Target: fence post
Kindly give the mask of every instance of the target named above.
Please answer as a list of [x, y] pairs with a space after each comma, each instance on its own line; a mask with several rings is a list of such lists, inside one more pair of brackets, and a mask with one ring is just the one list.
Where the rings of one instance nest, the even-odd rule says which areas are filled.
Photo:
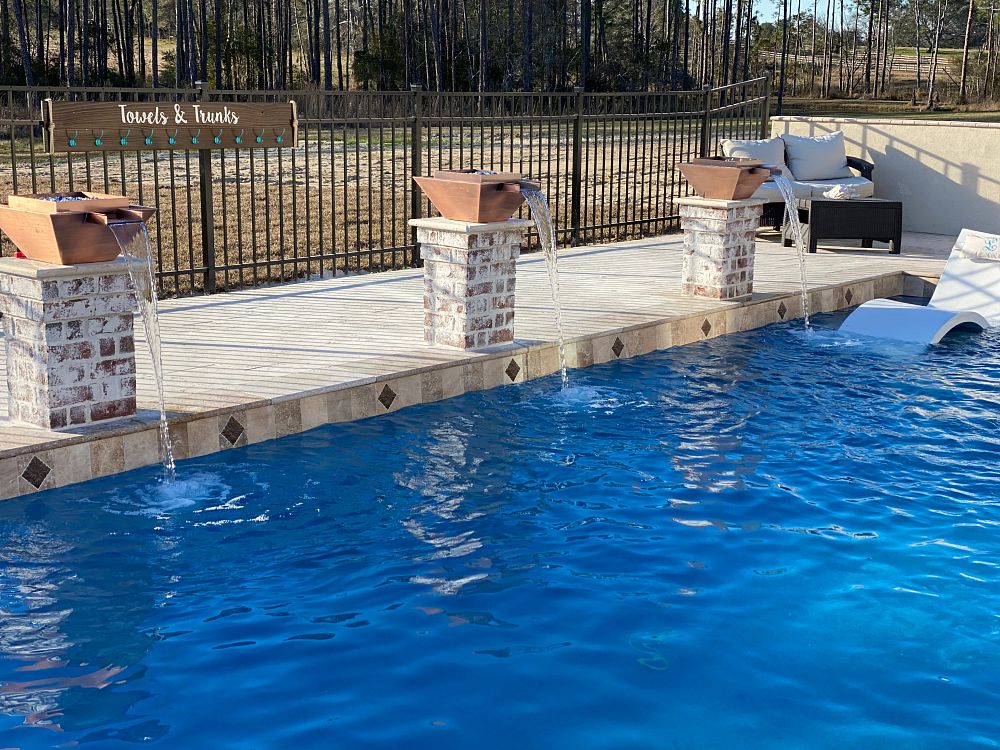
[[703, 87], [703, 97], [702, 102], [703, 114], [700, 143], [700, 158], [706, 158], [709, 156], [709, 137], [711, 125], [711, 100], [712, 90], [710, 86]]
[[582, 160], [582, 151], [584, 104], [584, 87], [574, 87], [576, 110], [573, 122], [572, 182], [571, 195], [571, 245], [576, 246], [580, 244], [582, 190], [583, 179]]
[[[422, 175], [422, 121], [423, 99], [422, 88], [420, 84], [411, 84], [410, 88], [412, 93], [413, 107], [413, 118], [411, 126], [411, 177]], [[418, 185], [411, 178], [409, 188], [411, 192], [410, 219], [422, 218], [422, 194]], [[417, 227], [411, 227], [411, 242], [414, 255], [411, 260], [416, 263], [419, 258], [419, 250], [417, 244]]]
[[760, 125], [760, 138], [765, 139], [769, 137], [770, 133], [769, 123], [770, 111], [770, 106], [771, 84], [770, 76], [765, 76], [763, 80], [764, 82], [764, 93], [762, 109], [762, 119]]
[[[206, 293], [214, 293], [216, 289], [216, 280], [214, 228], [214, 210], [211, 149], [201, 148], [199, 152], [199, 175], [201, 206], [202, 244], [202, 258], [205, 269], [204, 276], [204, 284]], [[200, 81], [199, 88], [199, 101], [207, 101], [209, 97], [209, 83]]]

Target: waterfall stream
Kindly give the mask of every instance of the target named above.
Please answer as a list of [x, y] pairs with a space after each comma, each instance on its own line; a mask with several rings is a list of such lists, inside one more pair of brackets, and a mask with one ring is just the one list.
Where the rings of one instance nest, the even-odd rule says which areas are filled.
[[165, 407], [162, 353], [152, 252], [148, 229], [144, 222], [132, 222], [113, 223], [109, 226], [121, 248], [143, 321], [158, 393], [160, 416], [160, 437], [161, 457], [167, 483], [175, 480], [176, 470]]
[[559, 362], [563, 389], [569, 384], [567, 369], [561, 305], [560, 300], [555, 227], [547, 199], [541, 190], [521, 189], [535, 223], [550, 283], [559, 348]]
[[810, 329], [809, 298], [805, 261], [806, 253], [805, 239], [798, 213], [798, 205], [791, 182], [782, 173], [772, 172], [772, 180], [781, 193], [786, 205], [786, 216], [794, 234], [794, 239], [797, 249], [801, 290], [801, 303], [804, 322], [806, 329]]

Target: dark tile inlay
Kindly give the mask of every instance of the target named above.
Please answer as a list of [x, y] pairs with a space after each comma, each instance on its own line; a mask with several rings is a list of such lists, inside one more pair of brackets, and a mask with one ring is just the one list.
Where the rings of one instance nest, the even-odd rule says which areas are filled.
[[51, 471], [51, 468], [44, 462], [37, 457], [33, 457], [21, 475], [28, 482], [37, 489], [41, 486]]
[[505, 370], [505, 372], [509, 379], [513, 382], [518, 375], [521, 369], [520, 367], [514, 359], [511, 360]]
[[221, 433], [221, 434], [230, 444], [235, 446], [237, 442], [244, 433], [244, 426], [234, 417], [231, 415]]
[[378, 400], [387, 411], [390, 408], [395, 399], [397, 394], [386, 384], [383, 388], [378, 397]]
[[624, 349], [624, 345], [620, 338], [617, 336], [611, 348], [616, 358], [620, 357], [621, 354]]
[[783, 301], [778, 306], [777, 310], [779, 317], [783, 320], [787, 312], [787, 308]]
[[708, 336], [712, 329], [712, 326], [706, 317], [701, 328], [703, 335]]
[[852, 289], [847, 289], [847, 290], [845, 294], [845, 298], [847, 303], [850, 304], [854, 296], [852, 291], [850, 290]]

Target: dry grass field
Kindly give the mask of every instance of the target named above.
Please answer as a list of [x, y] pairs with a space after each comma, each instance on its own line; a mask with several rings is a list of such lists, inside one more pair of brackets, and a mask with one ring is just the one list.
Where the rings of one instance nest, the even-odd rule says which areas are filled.
[[[212, 152], [212, 211], [217, 288], [223, 289], [325, 274], [367, 272], [412, 265], [415, 260], [406, 223], [410, 210], [411, 149], [401, 129], [352, 128], [319, 130], [305, 128], [296, 149]], [[10, 169], [0, 169], [0, 193], [85, 189], [123, 194], [160, 210], [149, 226], [161, 276], [161, 296], [198, 292], [205, 288], [199, 160], [196, 152], [141, 152], [44, 155], [36, 147], [32, 164], [31, 143], [21, 139], [0, 158]], [[695, 153], [699, 140], [691, 127], [636, 120], [588, 126], [582, 153], [581, 238], [587, 242], [619, 240], [668, 230], [674, 211], [672, 199], [684, 189], [675, 179], [674, 166]], [[564, 242], [569, 242], [572, 166], [572, 141], [566, 127], [551, 123], [548, 128], [503, 127], [485, 137], [477, 128], [433, 133], [422, 148], [422, 171], [472, 165], [519, 172], [543, 183]]]

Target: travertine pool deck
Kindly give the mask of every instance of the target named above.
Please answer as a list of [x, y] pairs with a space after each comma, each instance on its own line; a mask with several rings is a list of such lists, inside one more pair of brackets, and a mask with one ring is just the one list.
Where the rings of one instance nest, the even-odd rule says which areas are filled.
[[[528, 254], [518, 261], [515, 343], [475, 352], [430, 347], [423, 342], [422, 269], [309, 281], [200, 297], [165, 300], [160, 304], [166, 393], [175, 452], [179, 460], [294, 433], [324, 424], [374, 416], [419, 403], [549, 375], [558, 368], [555, 325], [545, 266], [540, 254]], [[560, 252], [561, 293], [569, 366], [578, 367], [641, 354], [801, 316], [795, 251], [766, 240], [758, 241], [755, 293], [751, 302], [736, 303], [687, 298], [680, 294], [681, 236], [673, 235], [618, 244], [570, 249]], [[139, 415], [133, 419], [56, 432], [13, 425], [6, 418], [6, 398], [0, 398], [0, 497], [11, 497], [146, 466], [158, 461], [155, 387], [144, 341], [137, 341]], [[833, 311], [877, 297], [925, 293], [942, 268], [954, 238], [906, 234], [902, 256], [888, 255], [884, 250], [836, 249], [807, 257], [811, 311]]]

